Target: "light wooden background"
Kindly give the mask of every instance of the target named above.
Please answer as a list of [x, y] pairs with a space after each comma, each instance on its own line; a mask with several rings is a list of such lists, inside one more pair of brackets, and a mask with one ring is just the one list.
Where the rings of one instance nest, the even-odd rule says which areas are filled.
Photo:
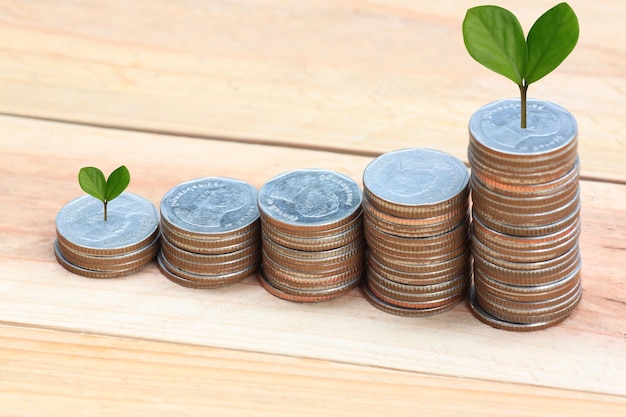
[[[125, 0], [0, 1], [0, 416], [101, 415], [316, 415], [465, 415], [620, 416], [626, 414], [626, 153], [623, 133], [626, 129], [626, 10], [620, 0], [569, 1], [579, 17], [582, 34], [577, 48], [559, 69], [529, 88], [529, 95], [558, 103], [572, 112], [579, 123], [582, 197], [583, 302], [571, 317], [557, 327], [524, 335], [496, 330], [477, 322], [463, 303], [448, 313], [426, 318], [403, 318], [386, 314], [370, 306], [357, 288], [340, 299], [313, 305], [292, 303], [270, 296], [253, 277], [221, 290], [191, 290], [168, 282], [153, 264], [138, 274], [115, 280], [92, 280], [68, 273], [56, 263], [52, 250], [55, 214], [67, 202], [82, 193], [75, 178], [81, 166], [97, 165], [107, 172], [124, 163], [132, 172], [130, 190], [158, 204], [167, 190], [186, 179], [217, 175], [238, 178], [259, 187], [272, 176], [294, 168], [314, 167], [338, 170], [360, 183], [363, 169], [376, 155], [399, 148], [428, 146], [466, 159], [468, 119], [477, 108], [493, 100], [517, 95], [517, 86], [474, 62], [464, 50], [460, 28], [466, 9], [480, 3], [462, 0], [278, 1]], [[504, 0], [497, 3], [515, 12], [526, 29], [555, 2]]]

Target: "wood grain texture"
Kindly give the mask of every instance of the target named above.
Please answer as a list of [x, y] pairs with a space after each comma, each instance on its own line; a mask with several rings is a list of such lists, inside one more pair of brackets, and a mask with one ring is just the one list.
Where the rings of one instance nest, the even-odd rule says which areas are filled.
[[[0, 416], [98, 415], [299, 415], [570, 416], [620, 416], [626, 414], [626, 244], [626, 177], [625, 152], [626, 11], [620, 0], [569, 1], [581, 20], [581, 38], [574, 52], [557, 71], [530, 88], [530, 94], [568, 107], [579, 123], [582, 201], [583, 300], [571, 317], [556, 327], [526, 335], [496, 330], [477, 321], [463, 303], [447, 313], [425, 318], [401, 318], [381, 312], [368, 304], [358, 288], [338, 299], [318, 304], [296, 304], [270, 296], [252, 275], [239, 284], [219, 290], [192, 290], [169, 282], [153, 264], [135, 275], [113, 280], [88, 279], [66, 272], [54, 259], [55, 216], [64, 204], [82, 193], [76, 179], [80, 167], [94, 165], [108, 172], [124, 163], [133, 177], [129, 189], [158, 205], [166, 191], [185, 180], [208, 176], [226, 176], [248, 181], [259, 189], [269, 178], [290, 169], [315, 167], [339, 171], [361, 183], [362, 171], [375, 155], [398, 148], [422, 146], [446, 151], [466, 160], [468, 118], [482, 104], [518, 93], [514, 84], [473, 62], [462, 45], [460, 23], [472, 0], [346, 0], [286, 1], [80, 0], [0, 1]], [[553, 1], [504, 0], [498, 4], [515, 12], [526, 29]]]
[[479, 323], [462, 304], [450, 312], [433, 317], [412, 319], [384, 314], [368, 304], [358, 289], [334, 301], [310, 305], [287, 302], [269, 295], [253, 276], [234, 286], [218, 290], [193, 290], [170, 283], [153, 265], [135, 275], [115, 280], [91, 280], [67, 272], [58, 265], [53, 256], [54, 218], [64, 203], [81, 194], [75, 178], [80, 165], [96, 163], [106, 170], [119, 164], [122, 154], [133, 178], [128, 190], [144, 196], [156, 204], [169, 188], [190, 178], [213, 175], [236, 177], [260, 187], [270, 177], [295, 167], [312, 166], [338, 170], [360, 182], [362, 171], [371, 158], [313, 151], [144, 134], [0, 116], [0, 130], [6, 134], [1, 146], [0, 198], [0, 235], [4, 244], [0, 247], [0, 317], [4, 323], [233, 349], [331, 361], [446, 376], [540, 386], [624, 396], [626, 392], [623, 376], [626, 365], [625, 337], [626, 333], [626, 284], [623, 277], [624, 229], [618, 226], [626, 223], [622, 202], [626, 200], [626, 186], [591, 182], [582, 182], [584, 281], [584, 300], [568, 321], [548, 330], [524, 335], [496, 330]]
[[621, 416], [626, 408], [626, 399], [620, 397], [512, 384], [444, 377], [315, 360], [159, 342], [15, 327], [3, 325], [0, 329], [0, 396], [3, 406], [0, 414], [17, 416], [64, 415], [70, 410], [73, 416], [114, 415], [133, 416], [209, 415], [232, 416], [378, 416], [383, 415], [412, 416], [422, 412], [432, 416], [456, 415], [463, 409], [463, 416], [502, 416], [502, 410], [515, 410], [518, 415], [571, 416], [601, 415], [605, 417]]
[[[95, 0], [61, 2], [52, 0], [32, 2], [1, 0], [0, 9], [0, 112], [84, 123], [245, 141], [287, 144], [291, 146], [327, 149], [372, 156], [394, 149], [417, 146], [442, 148], [465, 160], [468, 119], [474, 111], [488, 102], [517, 95], [517, 86], [473, 61], [464, 49], [460, 28], [466, 9], [477, 4], [472, 0], [438, 1], [436, 7], [429, 1], [343, 1], [323, 0], [307, 2], [264, 1], [206, 2]], [[625, 10], [619, 0], [571, 1], [580, 18], [582, 32], [578, 47], [555, 73], [530, 88], [529, 95], [558, 103], [571, 111], [579, 123], [581, 156], [584, 176], [626, 181], [623, 110], [626, 106]], [[526, 30], [554, 2], [510, 0], [500, 3], [517, 14]]]

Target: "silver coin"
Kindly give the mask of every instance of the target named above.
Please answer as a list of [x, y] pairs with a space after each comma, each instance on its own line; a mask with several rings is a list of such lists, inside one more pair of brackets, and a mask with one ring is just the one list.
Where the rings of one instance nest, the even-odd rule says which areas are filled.
[[350, 178], [344, 175], [333, 171], [318, 169], [301, 169], [284, 173], [269, 180], [260, 190], [258, 200], [259, 208], [267, 217], [283, 224], [300, 227], [326, 227], [330, 228], [359, 211], [361, 206], [362, 194], [360, 187]]
[[364, 187], [381, 199], [400, 205], [430, 205], [442, 203], [458, 195], [468, 186], [469, 178], [469, 172], [466, 166], [457, 158], [444, 152], [428, 149], [413, 148], [394, 151], [384, 154], [370, 162], [364, 171], [363, 178]]
[[527, 128], [521, 129], [520, 124], [521, 105], [518, 99], [506, 99], [487, 104], [476, 111], [470, 119], [469, 126], [470, 134], [481, 144], [487, 148], [503, 153], [517, 156], [532, 155], [540, 155], [557, 151], [576, 139], [577, 131], [576, 120], [567, 110], [553, 103], [534, 99], [527, 99]]
[[183, 231], [200, 234], [220, 234], [239, 230], [251, 224], [259, 218], [257, 203], [257, 190], [250, 184], [234, 179], [218, 177], [206, 177], [185, 182], [178, 185], [169, 190], [163, 197], [160, 205], [161, 215], [169, 224]]
[[159, 221], [159, 215], [155, 206], [149, 201], [144, 198], [134, 194], [124, 192], [115, 199], [109, 202], [107, 208], [107, 221], [103, 221], [103, 202], [89, 195], [82, 196], [71, 201], [60, 210], [56, 218], [56, 229], [59, 237], [83, 250], [103, 251], [118, 250], [132, 247], [146, 241], [158, 231]]

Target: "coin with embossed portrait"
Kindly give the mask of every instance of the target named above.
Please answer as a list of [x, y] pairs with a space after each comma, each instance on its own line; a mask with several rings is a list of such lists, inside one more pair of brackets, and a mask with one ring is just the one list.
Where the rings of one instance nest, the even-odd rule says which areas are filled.
[[159, 257], [159, 267], [165, 276], [172, 281], [181, 285], [197, 288], [211, 288], [234, 284], [249, 275], [255, 272], [260, 263], [260, 220], [257, 203], [258, 192], [252, 185], [239, 180], [221, 177], [205, 177], [184, 182], [170, 189], [163, 197], [160, 204], [163, 239], [163, 243]]
[[55, 244], [55, 251], [57, 259], [65, 268], [80, 275], [102, 278], [127, 275], [144, 267], [154, 258], [158, 249], [159, 235], [159, 216], [155, 206], [151, 202], [140, 196], [126, 192], [108, 203], [108, 212], [107, 221], [103, 220], [103, 204], [97, 199], [88, 195], [82, 196], [67, 203], [59, 212], [56, 218], [56, 226], [57, 240]]
[[365, 191], [370, 203], [376, 208], [389, 214], [401, 217], [411, 217], [434, 216], [438, 213], [447, 212], [450, 206], [457, 200], [464, 200], [463, 193], [468, 188], [469, 178], [469, 171], [459, 159], [444, 152], [430, 149], [413, 148], [394, 151], [383, 154], [369, 163], [363, 174], [363, 183]]
[[343, 174], [329, 170], [317, 169], [298, 169], [281, 174], [266, 182], [259, 192], [258, 202], [260, 212], [266, 222], [276, 224], [280, 227], [298, 231], [313, 230], [324, 230], [336, 228], [352, 220], [360, 213], [362, 193], [355, 181]]
[[207, 177], [184, 182], [170, 189], [162, 198], [160, 206], [162, 221], [179, 234], [200, 238], [215, 236], [219, 237], [233, 234], [252, 225], [259, 217], [257, 205], [257, 190], [252, 185], [236, 179], [217, 177]]
[[354, 180], [338, 172], [320, 169], [302, 169], [286, 172], [271, 179], [260, 189], [258, 198], [262, 229], [263, 252], [261, 285], [271, 294], [277, 297], [296, 302], [316, 302], [328, 300], [343, 295], [359, 283], [364, 268], [365, 250], [362, 219], [362, 192]]

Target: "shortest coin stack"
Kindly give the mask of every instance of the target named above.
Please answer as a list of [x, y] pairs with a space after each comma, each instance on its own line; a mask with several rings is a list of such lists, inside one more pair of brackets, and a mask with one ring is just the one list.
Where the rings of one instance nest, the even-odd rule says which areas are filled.
[[104, 221], [103, 203], [94, 197], [86, 195], [73, 200], [61, 209], [56, 218], [56, 227], [57, 237], [54, 248], [57, 260], [65, 268], [71, 272], [91, 278], [112, 278], [132, 274], [147, 266], [155, 257], [159, 248], [159, 221], [157, 208], [145, 198], [129, 193], [123, 193], [107, 204], [107, 221]]
[[442, 152], [426, 149], [405, 149], [384, 154], [371, 162], [366, 168], [363, 175], [364, 191], [363, 203], [365, 236], [368, 244], [367, 263], [367, 283], [364, 289], [366, 296], [372, 305], [389, 313], [406, 316], [425, 316], [448, 310], [465, 298], [471, 279], [471, 256], [469, 246], [469, 171], [459, 159]]
[[159, 267], [166, 277], [177, 284], [194, 288], [215, 288], [231, 285], [254, 273], [260, 265], [260, 223], [257, 205], [257, 190], [251, 185], [238, 180], [218, 177], [208, 177], [181, 183], [167, 192], [161, 202], [161, 221], [162, 239], [161, 250], [158, 257]]
[[348, 292], [360, 282], [364, 264], [364, 243], [362, 229], [361, 190], [353, 180], [339, 173], [317, 169], [304, 169], [287, 172], [270, 180], [259, 191], [259, 207], [262, 224], [262, 237], [263, 255], [261, 283], [268, 292], [283, 299], [300, 302], [317, 302], [332, 299]]

